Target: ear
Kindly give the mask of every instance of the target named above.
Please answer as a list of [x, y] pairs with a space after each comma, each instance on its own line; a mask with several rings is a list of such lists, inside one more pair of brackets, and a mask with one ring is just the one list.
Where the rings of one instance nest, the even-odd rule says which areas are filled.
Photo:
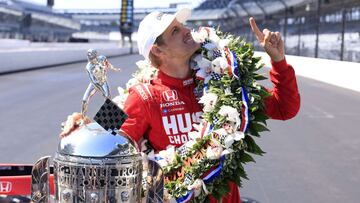
[[163, 52], [162, 48], [156, 45], [153, 45], [150, 51], [151, 53], [152, 51], [152, 54], [158, 57], [163, 54]]

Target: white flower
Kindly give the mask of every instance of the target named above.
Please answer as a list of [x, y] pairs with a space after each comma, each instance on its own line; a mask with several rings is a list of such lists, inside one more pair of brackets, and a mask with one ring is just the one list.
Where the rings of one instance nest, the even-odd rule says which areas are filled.
[[208, 50], [207, 54], [207, 58], [211, 60], [213, 60], [214, 52], [213, 50]]
[[175, 153], [176, 155], [175, 148], [175, 147], [171, 145], [169, 145], [166, 150], [164, 150], [160, 151], [158, 155], [156, 155], [156, 156], [161, 159], [157, 161], [161, 167], [166, 167], [168, 165], [173, 163], [175, 159]]
[[119, 95], [113, 98], [112, 101], [117, 104], [120, 108], [123, 108], [126, 100], [129, 94], [121, 87], [116, 88], [118, 89]]
[[221, 39], [218, 41], [217, 48], [221, 50], [225, 48], [230, 43], [230, 39]]
[[197, 64], [198, 63], [202, 60], [203, 56], [200, 54], [195, 54], [191, 57], [191, 61], [193, 61]]
[[217, 44], [211, 43], [206, 43], [204, 46], [205, 49], [209, 50], [213, 50], [217, 48]]
[[233, 135], [235, 141], [238, 141], [244, 138], [245, 136], [245, 134], [244, 133], [240, 131], [236, 131]]
[[206, 29], [202, 27], [203, 28], [198, 28], [200, 29], [196, 32], [197, 31], [192, 31], [191, 33], [192, 37], [195, 42], [200, 43], [204, 42], [207, 37], [208, 39], [208, 33]]
[[239, 131], [237, 131], [232, 134], [227, 135], [227, 136], [224, 141], [224, 142], [226, 148], [231, 148], [232, 144], [236, 141], [238, 141], [244, 138], [244, 133]]
[[210, 69], [207, 69], [201, 68], [197, 70], [196, 74], [196, 78], [199, 80], [204, 80], [204, 83], [207, 84], [211, 78], [211, 76], [209, 70]]
[[224, 106], [226, 105], [222, 106], [221, 107], [218, 113], [222, 116], [225, 116], [227, 121], [230, 121], [235, 123], [234, 129], [235, 131], [240, 124], [240, 115], [236, 109], [230, 106]]
[[152, 66], [150, 61], [146, 60], [140, 60], [136, 62], [136, 64], [140, 70], [141, 69], [147, 68]]
[[139, 80], [136, 78], [131, 78], [126, 84], [126, 89], [130, 89], [132, 87], [138, 84], [140, 84]]
[[232, 88], [228, 87], [224, 90], [225, 95], [232, 95], [233, 93], [232, 94], [231, 89]]
[[211, 71], [211, 61], [210, 61], [202, 56], [201, 54], [197, 54], [193, 56], [190, 63], [190, 67], [194, 70], [197, 70], [197, 77], [204, 79]]
[[216, 104], [218, 97], [216, 94], [212, 93], [207, 93], [203, 95], [200, 99], [199, 103], [204, 104], [203, 111], [205, 112], [209, 112], [213, 110]]
[[188, 186], [188, 190], [194, 190], [194, 196], [196, 197], [200, 195], [202, 190], [203, 189], [205, 190], [203, 191], [207, 194], [209, 193], [207, 189], [206, 188], [205, 184], [204, 184], [203, 180], [199, 179], [196, 179], [192, 185]]
[[225, 146], [226, 148], [230, 148], [234, 142], [234, 138], [230, 135], [226, 136], [226, 137], [224, 141]]
[[226, 135], [229, 133], [223, 128], [221, 128], [216, 130], [213, 132], [219, 135]]
[[198, 61], [198, 65], [201, 69], [205, 69], [206, 70], [212, 67], [212, 62], [207, 59], [203, 57], [202, 56], [201, 60]]
[[222, 155], [226, 155], [234, 152], [234, 150], [230, 148], [226, 149], [222, 152]]
[[200, 130], [198, 131], [192, 131], [188, 133], [188, 136], [189, 140], [194, 140], [195, 141], [200, 138], [201, 138]]
[[221, 57], [217, 57], [216, 59], [211, 62], [212, 68], [212, 69], [215, 73], [220, 74], [224, 73], [224, 69], [225, 71], [228, 67], [228, 63], [226, 59], [227, 58]]
[[206, 70], [201, 68], [202, 69], [198, 69], [196, 73], [196, 78], [200, 80], [204, 80], [207, 76]]
[[186, 148], [189, 149], [193, 148], [193, 147], [197, 142], [194, 140], [190, 140], [186, 142], [185, 145]]
[[214, 144], [214, 146], [209, 146], [206, 151], [206, 157], [209, 159], [213, 159], [211, 160], [218, 159], [222, 156], [221, 155], [223, 150], [220, 143], [217, 141], [212, 139], [212, 141]]
[[209, 40], [214, 43], [217, 44], [218, 44], [218, 43], [220, 39], [220, 38], [216, 33], [215, 29], [213, 28], [208, 28], [209, 32]]
[[192, 125], [194, 129], [198, 132], [202, 132], [201, 131], [204, 125], [202, 121], [201, 123], [197, 124], [198, 123], [195, 123]]
[[139, 60], [141, 61], [137, 61], [136, 64], [137, 65], [139, 69], [133, 76], [135, 78], [140, 82], [146, 83], [148, 82], [156, 76], [157, 70], [156, 68], [152, 66], [150, 61], [146, 60]]

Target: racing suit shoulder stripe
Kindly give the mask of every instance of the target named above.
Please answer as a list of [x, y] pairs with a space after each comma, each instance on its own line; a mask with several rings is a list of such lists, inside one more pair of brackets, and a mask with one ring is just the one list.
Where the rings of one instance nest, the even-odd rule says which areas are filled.
[[146, 90], [150, 96], [152, 98], [153, 98], [152, 94], [149, 88], [149, 84], [142, 84], [142, 85]]
[[152, 100], [153, 98], [152, 94], [149, 88], [149, 85], [147, 84], [137, 84], [139, 85], [135, 85], [132, 89], [133, 89], [139, 94], [143, 101]]

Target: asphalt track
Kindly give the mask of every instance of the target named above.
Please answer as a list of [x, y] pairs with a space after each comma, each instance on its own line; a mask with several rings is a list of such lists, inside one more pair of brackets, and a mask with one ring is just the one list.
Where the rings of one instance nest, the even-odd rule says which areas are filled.
[[[360, 135], [359, 131], [360, 117], [360, 93], [298, 76], [299, 87], [302, 99], [301, 109], [296, 118], [286, 122], [272, 120], [267, 123], [272, 132], [265, 133], [257, 141], [267, 153], [262, 157], [255, 156], [257, 163], [246, 166], [250, 181], [245, 181], [241, 192], [242, 196], [252, 198], [262, 203], [266, 203], [341, 202], [355, 203], [360, 201]], [[60, 124], [70, 114], [75, 111], [80, 111], [81, 98], [89, 82], [84, 69], [86, 62], [82, 62], [38, 70], [0, 76], [0, 163], [33, 163], [42, 156], [54, 154], [59, 140]], [[110, 62], [116, 66], [122, 68], [122, 72], [109, 72], [109, 78], [113, 96], [117, 95], [116, 86], [123, 86], [135, 70], [135, 61], [139, 60], [140, 56], [133, 55], [114, 58], [110, 58]], [[100, 106], [103, 100], [100, 95], [96, 95], [90, 106], [89, 115], [93, 115]]]

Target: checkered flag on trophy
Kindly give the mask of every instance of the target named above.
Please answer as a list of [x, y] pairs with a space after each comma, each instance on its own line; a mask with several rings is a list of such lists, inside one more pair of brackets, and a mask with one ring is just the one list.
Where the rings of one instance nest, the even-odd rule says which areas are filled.
[[106, 100], [99, 110], [96, 114], [94, 118], [95, 121], [106, 130], [108, 131], [110, 130], [115, 136], [116, 132], [114, 131], [118, 131], [121, 127], [122, 125], [128, 117], [128, 115], [113, 102], [109, 99], [106, 99]]

